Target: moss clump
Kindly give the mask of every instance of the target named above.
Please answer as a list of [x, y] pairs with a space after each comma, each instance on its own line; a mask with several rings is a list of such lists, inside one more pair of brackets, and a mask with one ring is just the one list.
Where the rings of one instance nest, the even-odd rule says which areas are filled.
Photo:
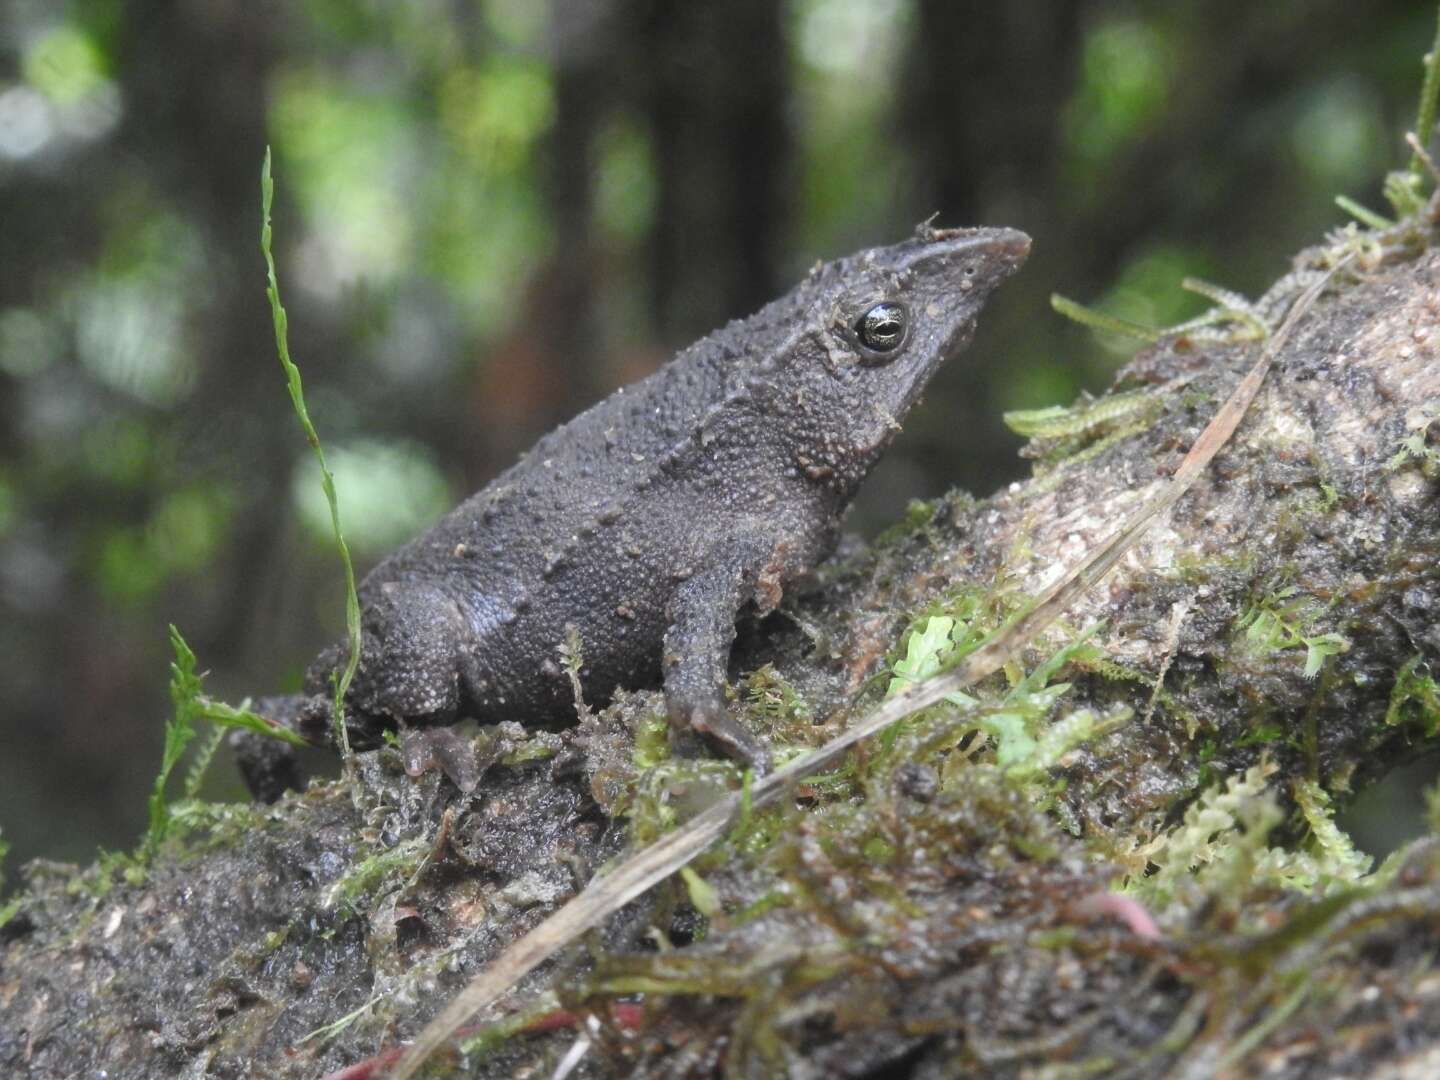
[[1237, 620], [1236, 627], [1245, 647], [1263, 656], [1298, 648], [1305, 648], [1304, 676], [1312, 680], [1319, 675], [1327, 658], [1348, 651], [1351, 642], [1340, 633], [1322, 630], [1321, 623], [1325, 615], [1325, 606], [1312, 598], [1300, 595], [1297, 586], [1287, 586], [1267, 593], [1254, 602]]
[[1392, 727], [1411, 725], [1416, 727], [1429, 739], [1440, 733], [1440, 683], [1428, 673], [1428, 667], [1423, 657], [1418, 655], [1405, 662], [1397, 672], [1384, 717], [1385, 725]]

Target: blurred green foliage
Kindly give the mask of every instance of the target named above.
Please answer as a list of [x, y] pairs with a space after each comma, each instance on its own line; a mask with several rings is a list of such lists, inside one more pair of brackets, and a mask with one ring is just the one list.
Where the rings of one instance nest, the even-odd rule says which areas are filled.
[[975, 349], [941, 378], [854, 519], [867, 532], [955, 482], [988, 491], [1020, 471], [1001, 412], [1060, 404], [1103, 384], [1134, 344], [1096, 337], [1048, 312], [1054, 290], [1148, 326], [1174, 325], [1208, 306], [1178, 283], [1193, 275], [1253, 294], [1284, 270], [1287, 253], [1340, 221], [1337, 192], [1377, 207], [1383, 170], [1399, 162], [1434, 14], [1430, 2], [1280, 5], [1084, 2], [954, 5], [938, 0], [739, 0], [713, 5], [511, 0], [312, 0], [217, 7], [196, 1], [14, 0], [0, 18], [0, 569], [0, 819], [20, 858], [127, 846], [138, 833], [163, 731], [167, 622], [185, 625], [220, 697], [284, 690], [342, 618], [325, 508], [284, 399], [265, 312], [255, 179], [265, 143], [275, 146], [278, 251], [298, 360], [333, 463], [361, 570], [501, 469], [539, 433], [711, 327], [713, 309], [740, 316], [823, 257], [894, 239], [937, 210], [945, 223], [1004, 223], [1032, 230], [1037, 245], [1028, 271], [996, 306]]
[[1126, 147], [1140, 141], [1155, 125], [1164, 123], [1172, 79], [1178, 70], [1172, 51], [1179, 43], [1155, 21], [1121, 17], [1101, 23], [1086, 37], [1081, 53], [1079, 83], [1065, 113], [1065, 151], [1073, 177], [1091, 191], [1097, 190], [1087, 180]]

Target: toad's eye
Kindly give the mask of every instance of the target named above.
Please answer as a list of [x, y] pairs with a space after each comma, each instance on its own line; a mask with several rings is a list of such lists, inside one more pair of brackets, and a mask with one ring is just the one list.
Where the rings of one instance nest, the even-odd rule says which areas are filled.
[[879, 353], [888, 353], [899, 347], [905, 339], [907, 327], [907, 313], [902, 305], [889, 301], [877, 303], [870, 308], [856, 321], [855, 331], [859, 340], [867, 349]]

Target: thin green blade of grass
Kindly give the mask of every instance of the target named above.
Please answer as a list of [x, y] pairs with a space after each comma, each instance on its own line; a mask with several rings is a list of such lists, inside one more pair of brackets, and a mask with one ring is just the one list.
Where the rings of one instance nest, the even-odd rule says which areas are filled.
[[323, 447], [306, 408], [300, 371], [291, 358], [288, 343], [288, 317], [281, 302], [272, 248], [272, 230], [271, 217], [274, 187], [271, 169], [271, 152], [267, 146], [262, 167], [262, 217], [261, 246], [267, 269], [267, 296], [271, 309], [278, 355], [285, 373], [291, 402], [320, 468], [322, 484], [329, 508], [333, 533], [344, 570], [346, 586], [346, 617], [348, 656], [344, 669], [334, 684], [333, 707], [337, 741], [340, 747], [347, 771], [351, 769], [351, 754], [344, 719], [344, 699], [358, 666], [361, 646], [360, 615], [353, 565], [342, 529], [334, 478], [327, 465]]
[[[1416, 134], [1421, 146], [1428, 146], [1433, 135], [1437, 113], [1437, 103], [1440, 99], [1440, 10], [1437, 10], [1437, 20], [1436, 35], [1424, 60], [1424, 75], [1417, 109]], [[1422, 156], [1418, 151], [1413, 154], [1408, 168], [1414, 175], [1423, 180], [1426, 172]]]

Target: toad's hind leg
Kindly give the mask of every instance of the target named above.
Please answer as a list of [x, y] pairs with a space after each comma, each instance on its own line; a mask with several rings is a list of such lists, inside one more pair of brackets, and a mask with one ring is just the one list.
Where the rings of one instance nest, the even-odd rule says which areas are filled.
[[[361, 646], [359, 662], [345, 700], [346, 726], [352, 748], [361, 749], [379, 744], [382, 732], [409, 724], [447, 723], [455, 718], [461, 702], [460, 673], [468, 625], [456, 600], [442, 589], [427, 583], [396, 581], [366, 588], [361, 617]], [[330, 700], [334, 687], [348, 660], [348, 647], [341, 641], [324, 650], [306, 672], [306, 694], [259, 699], [254, 710], [278, 726], [290, 728], [316, 747], [334, 743]], [[306, 777], [292, 747], [272, 739], [244, 732], [233, 736], [238, 762], [252, 795], [269, 803], [288, 790], [301, 788]], [[468, 777], [470, 771], [446, 767], [452, 776]]]
[[[461, 701], [460, 681], [461, 663], [468, 625], [456, 600], [444, 590], [429, 584], [389, 582], [372, 591], [362, 612], [362, 644], [359, 664], [347, 696], [347, 709], [358, 721], [374, 720], [385, 726], [406, 722], [448, 722], [454, 719]], [[339, 669], [323, 674], [326, 683]]]

